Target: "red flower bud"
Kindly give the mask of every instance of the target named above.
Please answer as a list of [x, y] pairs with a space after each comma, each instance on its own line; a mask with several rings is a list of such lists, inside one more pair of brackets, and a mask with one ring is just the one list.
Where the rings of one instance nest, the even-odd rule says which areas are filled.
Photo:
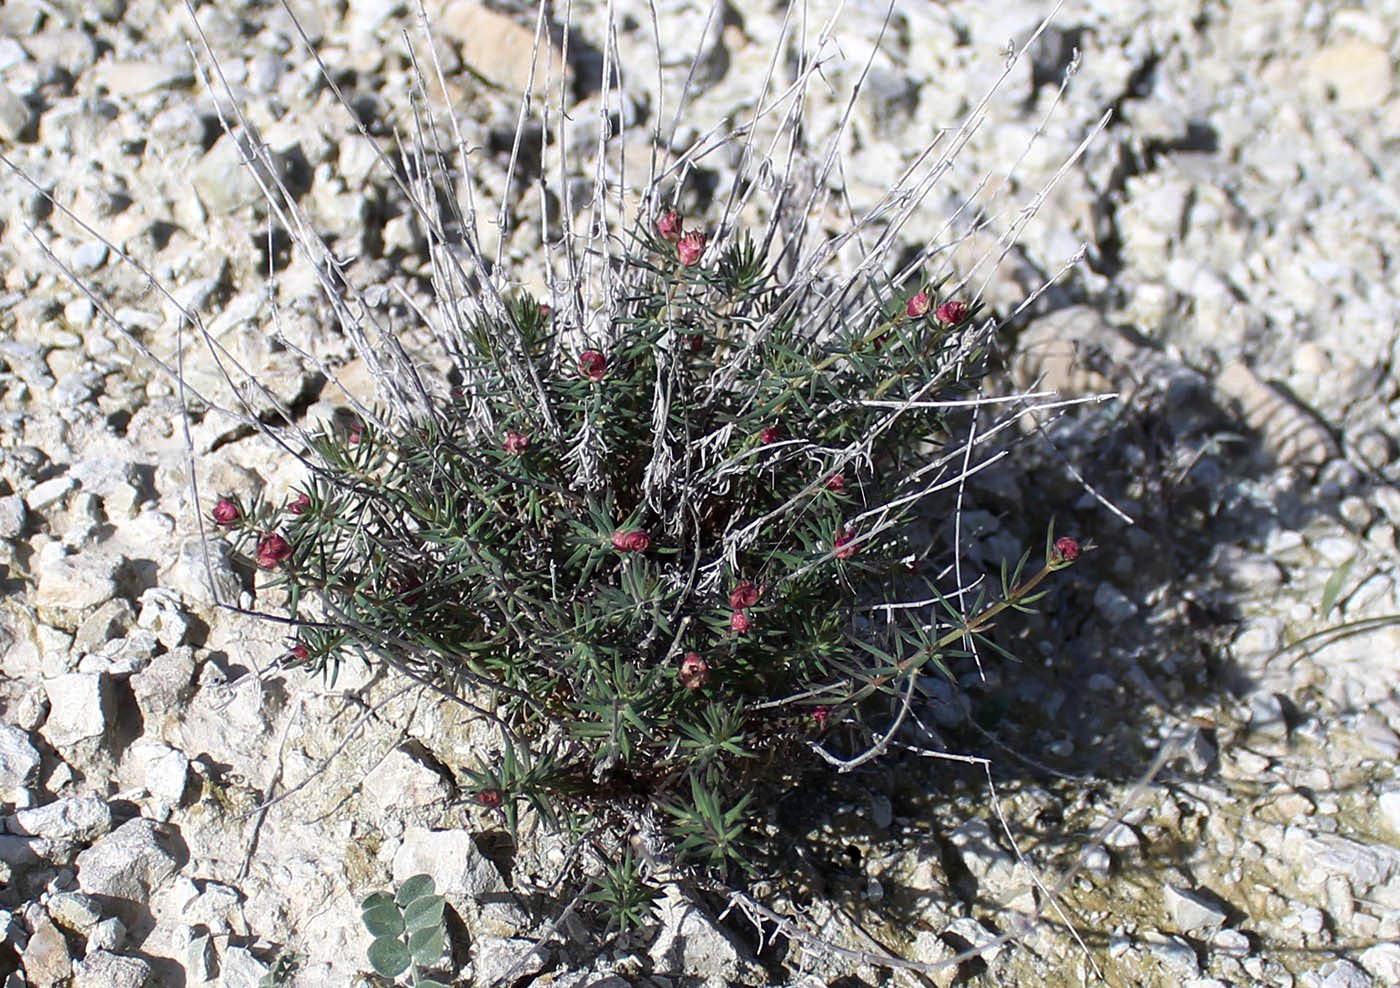
[[709, 665], [697, 652], [687, 652], [683, 659], [678, 674], [679, 683], [687, 689], [694, 690], [702, 687], [707, 683], [709, 676]]
[[835, 537], [833, 546], [836, 559], [847, 560], [854, 556], [860, 546], [854, 544], [856, 535], [848, 529], [842, 528]]
[[830, 717], [830, 707], [823, 705], [815, 707], [811, 712], [811, 715], [816, 727], [820, 730], [826, 727]]
[[348, 425], [348, 437], [347, 441], [350, 446], [358, 446], [361, 442], [363, 431], [363, 425], [357, 421]]
[[691, 354], [698, 354], [704, 345], [704, 335], [697, 333], [694, 334], [689, 334], [684, 337], [684, 342], [688, 348]]
[[656, 228], [661, 237], [668, 242], [675, 243], [682, 238], [682, 219], [679, 213], [674, 210], [668, 210], [662, 214], [656, 222]]
[[951, 300], [943, 303], [936, 309], [936, 317], [940, 322], [950, 326], [962, 323], [967, 318], [968, 307], [965, 302], [958, 300]]
[[683, 235], [676, 244], [677, 256], [683, 266], [693, 266], [698, 263], [706, 247], [707, 239], [704, 233], [696, 231], [691, 231]]
[[1060, 567], [1073, 563], [1079, 556], [1082, 550], [1079, 544], [1073, 537], [1063, 536], [1055, 540], [1048, 554], [1047, 564], [1052, 567]]
[[592, 381], [596, 382], [601, 381], [607, 372], [607, 361], [605, 356], [597, 350], [585, 350], [578, 357], [577, 366], [580, 374]]
[[843, 472], [835, 472], [826, 479], [825, 484], [826, 489], [838, 494], [843, 494], [846, 490], [846, 479]]
[[238, 522], [241, 518], [241, 512], [237, 504], [228, 498], [220, 497], [211, 511], [212, 520], [217, 524], [223, 526], [229, 526]]
[[757, 586], [752, 581], [746, 580], [736, 585], [729, 595], [729, 602], [732, 610], [742, 610], [756, 605], [765, 587]]
[[294, 515], [300, 515], [310, 508], [310, 499], [309, 494], [305, 492], [301, 492], [292, 500], [287, 504], [285, 510]]
[[291, 545], [278, 533], [266, 533], [260, 539], [257, 547], [256, 558], [257, 565], [262, 568], [271, 569], [291, 557], [293, 551]]
[[492, 810], [499, 809], [502, 805], [504, 801], [503, 793], [498, 789], [490, 788], [481, 790], [476, 794], [476, 798], [479, 804], [488, 809]]
[[519, 454], [525, 451], [529, 447], [530, 441], [529, 435], [514, 431], [507, 431], [503, 446], [505, 452], [512, 454]]
[[305, 662], [309, 656], [309, 651], [303, 643], [297, 642], [289, 649], [289, 657], [299, 662]]
[[730, 624], [731, 631], [737, 634], [745, 634], [749, 632], [751, 628], [751, 622], [748, 616], [741, 610], [735, 610], [731, 613]]
[[540, 303], [538, 307], [538, 311], [541, 318], [549, 318], [552, 313], [552, 307], [547, 303]]
[[906, 313], [908, 317], [916, 319], [924, 317], [930, 309], [932, 302], [931, 297], [927, 291], [921, 291], [909, 299], [906, 306]]
[[651, 540], [648, 534], [642, 530], [626, 531], [619, 529], [612, 534], [611, 541], [614, 548], [620, 552], [646, 552], [651, 547]]
[[781, 427], [778, 425], [771, 425], [762, 429], [759, 434], [759, 442], [764, 445], [772, 444], [780, 439], [782, 435]]

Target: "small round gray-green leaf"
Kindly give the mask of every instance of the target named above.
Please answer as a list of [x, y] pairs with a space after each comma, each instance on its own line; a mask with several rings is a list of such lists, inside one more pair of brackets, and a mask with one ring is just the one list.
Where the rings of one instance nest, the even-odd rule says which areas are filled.
[[405, 926], [411, 931], [416, 931], [438, 926], [442, 919], [444, 904], [444, 900], [441, 896], [428, 895], [410, 902], [404, 909], [403, 916]]
[[409, 937], [408, 946], [414, 961], [421, 965], [430, 966], [436, 963], [442, 955], [445, 946], [443, 932], [441, 926], [435, 926], [431, 928], [416, 930]]
[[367, 911], [378, 906], [386, 904], [392, 905], [394, 902], [393, 896], [388, 892], [380, 891], [371, 894], [365, 898], [361, 904], [362, 910]]
[[373, 941], [368, 951], [368, 959], [374, 971], [382, 977], [394, 979], [404, 972], [410, 965], [410, 955], [406, 946], [397, 937], [379, 937]]
[[406, 879], [400, 887], [396, 896], [396, 901], [400, 906], [404, 906], [420, 898], [434, 893], [435, 887], [433, 879], [428, 874], [417, 874]]
[[362, 917], [366, 928], [373, 937], [397, 937], [404, 931], [403, 917], [398, 907], [391, 901], [386, 903], [379, 903], [365, 910]]

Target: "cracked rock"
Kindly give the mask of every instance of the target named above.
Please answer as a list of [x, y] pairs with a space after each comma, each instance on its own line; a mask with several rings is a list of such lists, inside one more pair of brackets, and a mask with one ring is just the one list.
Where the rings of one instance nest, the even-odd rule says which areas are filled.
[[158, 825], [144, 818], [136, 818], [124, 824], [79, 855], [76, 861], [79, 885], [86, 894], [97, 896], [107, 896], [135, 903], [147, 903], [152, 892], [177, 872], [181, 864], [180, 855]]

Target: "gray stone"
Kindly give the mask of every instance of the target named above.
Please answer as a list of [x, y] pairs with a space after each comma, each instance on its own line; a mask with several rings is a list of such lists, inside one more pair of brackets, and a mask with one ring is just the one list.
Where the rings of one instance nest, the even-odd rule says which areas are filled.
[[62, 927], [73, 932], [85, 935], [102, 920], [100, 905], [91, 897], [79, 892], [61, 892], [50, 895], [45, 904], [49, 915]]
[[82, 243], [71, 253], [70, 263], [76, 274], [91, 274], [97, 271], [106, 263], [108, 256], [108, 247], [100, 241], [92, 240]]
[[160, 732], [167, 723], [173, 723], [192, 697], [196, 664], [193, 649], [188, 646], [181, 646], [152, 659], [148, 666], [131, 677], [130, 684], [148, 731]]
[[52, 988], [66, 982], [72, 973], [72, 962], [64, 936], [53, 922], [41, 914], [37, 921], [32, 923], [32, 931], [28, 943], [20, 957], [31, 988]]
[[140, 599], [140, 611], [137, 618], [137, 626], [154, 634], [161, 645], [170, 650], [185, 644], [190, 628], [190, 620], [182, 608], [178, 594], [162, 587], [152, 587], [143, 592]]
[[100, 674], [72, 673], [44, 680], [44, 688], [50, 702], [50, 711], [47, 719], [40, 731], [46, 740], [58, 750], [65, 751], [83, 743], [100, 740], [105, 735], [111, 714], [112, 698], [107, 678]]
[[23, 836], [35, 836], [53, 840], [67, 840], [87, 843], [110, 831], [112, 826], [112, 812], [106, 802], [97, 796], [79, 796], [59, 799], [39, 807], [21, 810], [6, 819], [6, 827], [10, 832]]
[[20, 140], [33, 122], [33, 114], [27, 102], [4, 85], [0, 85], [0, 141], [12, 143]]
[[1199, 974], [1199, 963], [1194, 948], [1180, 937], [1154, 934], [1144, 938], [1150, 952], [1170, 971], [1179, 976], [1193, 977]]
[[1121, 591], [1108, 582], [1098, 584], [1094, 597], [1094, 607], [1110, 624], [1117, 625], [1131, 621], [1138, 613], [1138, 606]]
[[77, 966], [72, 988], [147, 988], [154, 984], [151, 968], [145, 961], [138, 958], [111, 953], [104, 950], [90, 951]]
[[1209, 899], [1193, 891], [1172, 885], [1165, 885], [1164, 890], [1165, 905], [1174, 925], [1178, 931], [1187, 933], [1218, 928], [1224, 924], [1227, 914]]
[[115, 598], [105, 602], [83, 621], [76, 631], [73, 640], [73, 648], [80, 654], [96, 652], [111, 640], [123, 636], [135, 622], [135, 612], [130, 602], [121, 598]]
[[0, 497], [0, 539], [12, 540], [17, 539], [23, 535], [27, 521], [27, 508], [22, 497], [16, 494]]
[[26, 786], [40, 765], [40, 754], [33, 745], [27, 732], [10, 724], [0, 724], [0, 791]]
[[1378, 797], [1377, 803], [1382, 819], [1393, 834], [1400, 836], [1400, 790], [1395, 790], [1383, 793]]
[[77, 859], [77, 876], [81, 889], [90, 895], [111, 897], [135, 903], [147, 903], [152, 892], [177, 872], [182, 863], [170, 840], [158, 825], [149, 820], [138, 818], [127, 822], [80, 854]]
[[117, 917], [109, 917], [97, 923], [88, 934], [87, 943], [88, 950], [94, 950], [117, 951], [127, 943], [127, 929], [124, 923]]

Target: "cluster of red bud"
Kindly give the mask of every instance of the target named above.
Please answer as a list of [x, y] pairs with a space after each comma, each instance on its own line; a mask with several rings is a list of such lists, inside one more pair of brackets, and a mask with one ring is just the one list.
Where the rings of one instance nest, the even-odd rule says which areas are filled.
[[[947, 326], [957, 326], [967, 319], [969, 308], [967, 303], [960, 300], [948, 300], [939, 305], [934, 311], [935, 318], [941, 323]], [[933, 298], [927, 290], [921, 290], [908, 300], [906, 306], [906, 315], [912, 319], [920, 319], [925, 317], [933, 307]]]
[[677, 258], [682, 266], [689, 267], [696, 265], [703, 254], [707, 243], [707, 235], [699, 231], [684, 231], [682, 217], [674, 210], [668, 210], [662, 214], [656, 222], [656, 229], [662, 239], [674, 245]]

